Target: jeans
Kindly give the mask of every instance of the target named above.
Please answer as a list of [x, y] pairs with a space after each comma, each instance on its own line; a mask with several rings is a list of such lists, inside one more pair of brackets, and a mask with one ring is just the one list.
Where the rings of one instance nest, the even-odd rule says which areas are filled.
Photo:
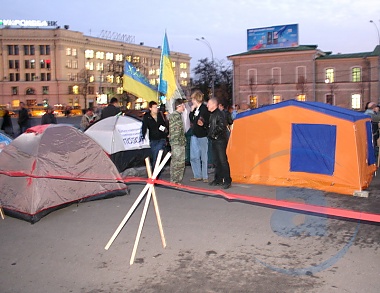
[[199, 138], [193, 135], [192, 137], [191, 135], [190, 148], [190, 161], [194, 177], [195, 178], [199, 178], [208, 179], [208, 138], [206, 137]]
[[154, 169], [159, 151], [162, 150], [164, 150], [166, 144], [166, 140], [165, 139], [162, 139], [158, 140], [152, 140], [151, 139], [150, 144], [152, 155], [152, 168], [154, 171]]
[[231, 184], [232, 180], [230, 176], [230, 169], [226, 153], [227, 144], [227, 140], [226, 139], [223, 139], [219, 140], [212, 140], [212, 144], [213, 158], [215, 166], [215, 177], [214, 181], [217, 183]]

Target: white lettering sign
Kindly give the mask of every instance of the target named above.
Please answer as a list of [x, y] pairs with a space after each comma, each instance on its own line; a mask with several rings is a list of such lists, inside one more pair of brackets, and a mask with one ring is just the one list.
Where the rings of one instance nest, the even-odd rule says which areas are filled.
[[2, 19], [4, 20], [0, 20], [0, 26], [11, 26], [30, 27], [40, 27], [57, 26], [57, 21], [36, 20], [16, 20]]
[[141, 123], [134, 123], [132, 124], [121, 124], [116, 126], [116, 129], [120, 136], [124, 144], [125, 150], [131, 150], [136, 149], [149, 148], [149, 141], [145, 135], [145, 139], [141, 138]]

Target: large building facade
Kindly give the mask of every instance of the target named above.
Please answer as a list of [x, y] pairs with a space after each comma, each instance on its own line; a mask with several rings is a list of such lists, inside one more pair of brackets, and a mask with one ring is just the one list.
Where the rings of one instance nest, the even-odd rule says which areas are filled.
[[[87, 36], [82, 33], [59, 27], [41, 29], [37, 28], [5, 28], [0, 28], [0, 105], [7, 105], [16, 108], [21, 100], [31, 107], [38, 105], [58, 105], [84, 108], [94, 106], [98, 103], [107, 103], [111, 97], [125, 98], [128, 94], [123, 91], [122, 77], [125, 59], [137, 67], [149, 80], [151, 84], [157, 85], [159, 76], [161, 48], [134, 44], [127, 42]], [[179, 84], [186, 89], [190, 80], [190, 55], [177, 52], [171, 52], [172, 65]], [[141, 105], [141, 98], [134, 105]]]
[[380, 46], [377, 46], [373, 52], [369, 52], [349, 54], [333, 54], [319, 50], [315, 45], [306, 46], [301, 45], [296, 47], [271, 49], [254, 50], [227, 57], [233, 62], [234, 76], [234, 104], [248, 103], [252, 109], [265, 105], [277, 103], [284, 100], [295, 99], [302, 101], [318, 101], [351, 109], [362, 110], [368, 101], [379, 102], [379, 64]]

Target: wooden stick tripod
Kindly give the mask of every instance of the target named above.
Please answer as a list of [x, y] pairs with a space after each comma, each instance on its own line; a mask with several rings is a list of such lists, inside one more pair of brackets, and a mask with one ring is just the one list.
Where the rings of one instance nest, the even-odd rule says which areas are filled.
[[111, 238], [105, 247], [107, 251], [122, 229], [137, 207], [147, 192], [147, 197], [144, 206], [135, 241], [130, 261], [131, 266], [134, 262], [136, 253], [141, 234], [146, 216], [150, 202], [152, 197], [155, 210], [158, 225], [163, 247], [164, 249], [166, 246], [166, 242], [163, 230], [159, 209], [155, 190], [154, 185], [154, 181], [163, 168], [170, 157], [172, 153], [168, 153], [161, 162], [163, 152], [161, 149], [158, 154], [157, 160], [152, 174], [149, 158], [146, 158], [145, 160], [148, 176], [151, 180], [146, 185], [139, 195], [130, 209], [115, 231]]

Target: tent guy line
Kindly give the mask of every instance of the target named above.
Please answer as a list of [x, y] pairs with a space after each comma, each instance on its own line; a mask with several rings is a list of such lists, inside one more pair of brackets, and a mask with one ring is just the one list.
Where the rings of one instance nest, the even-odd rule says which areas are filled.
[[[118, 180], [120, 183], [131, 184], [140, 184], [138, 183], [154, 184], [154, 183], [167, 188], [174, 188], [180, 191], [194, 193], [208, 196], [221, 197], [229, 201], [234, 201], [267, 206], [273, 208], [277, 208], [290, 209], [295, 211], [312, 213], [345, 219], [357, 220], [376, 223], [380, 223], [380, 214], [367, 213], [363, 212], [330, 207], [320, 206], [296, 202], [266, 198], [258, 196], [229, 193], [221, 190], [214, 190], [184, 185], [178, 185], [164, 180], [138, 177], [126, 177], [126, 178]], [[9, 176], [26, 177], [38, 179], [52, 179], [65, 180], [86, 181], [90, 182], [99, 181], [104, 182], [111, 181], [108, 179], [70, 178], [62, 176], [43, 176], [33, 175], [15, 171], [9, 172], [0, 171], [0, 174]], [[116, 181], [112, 181], [113, 184]]]

